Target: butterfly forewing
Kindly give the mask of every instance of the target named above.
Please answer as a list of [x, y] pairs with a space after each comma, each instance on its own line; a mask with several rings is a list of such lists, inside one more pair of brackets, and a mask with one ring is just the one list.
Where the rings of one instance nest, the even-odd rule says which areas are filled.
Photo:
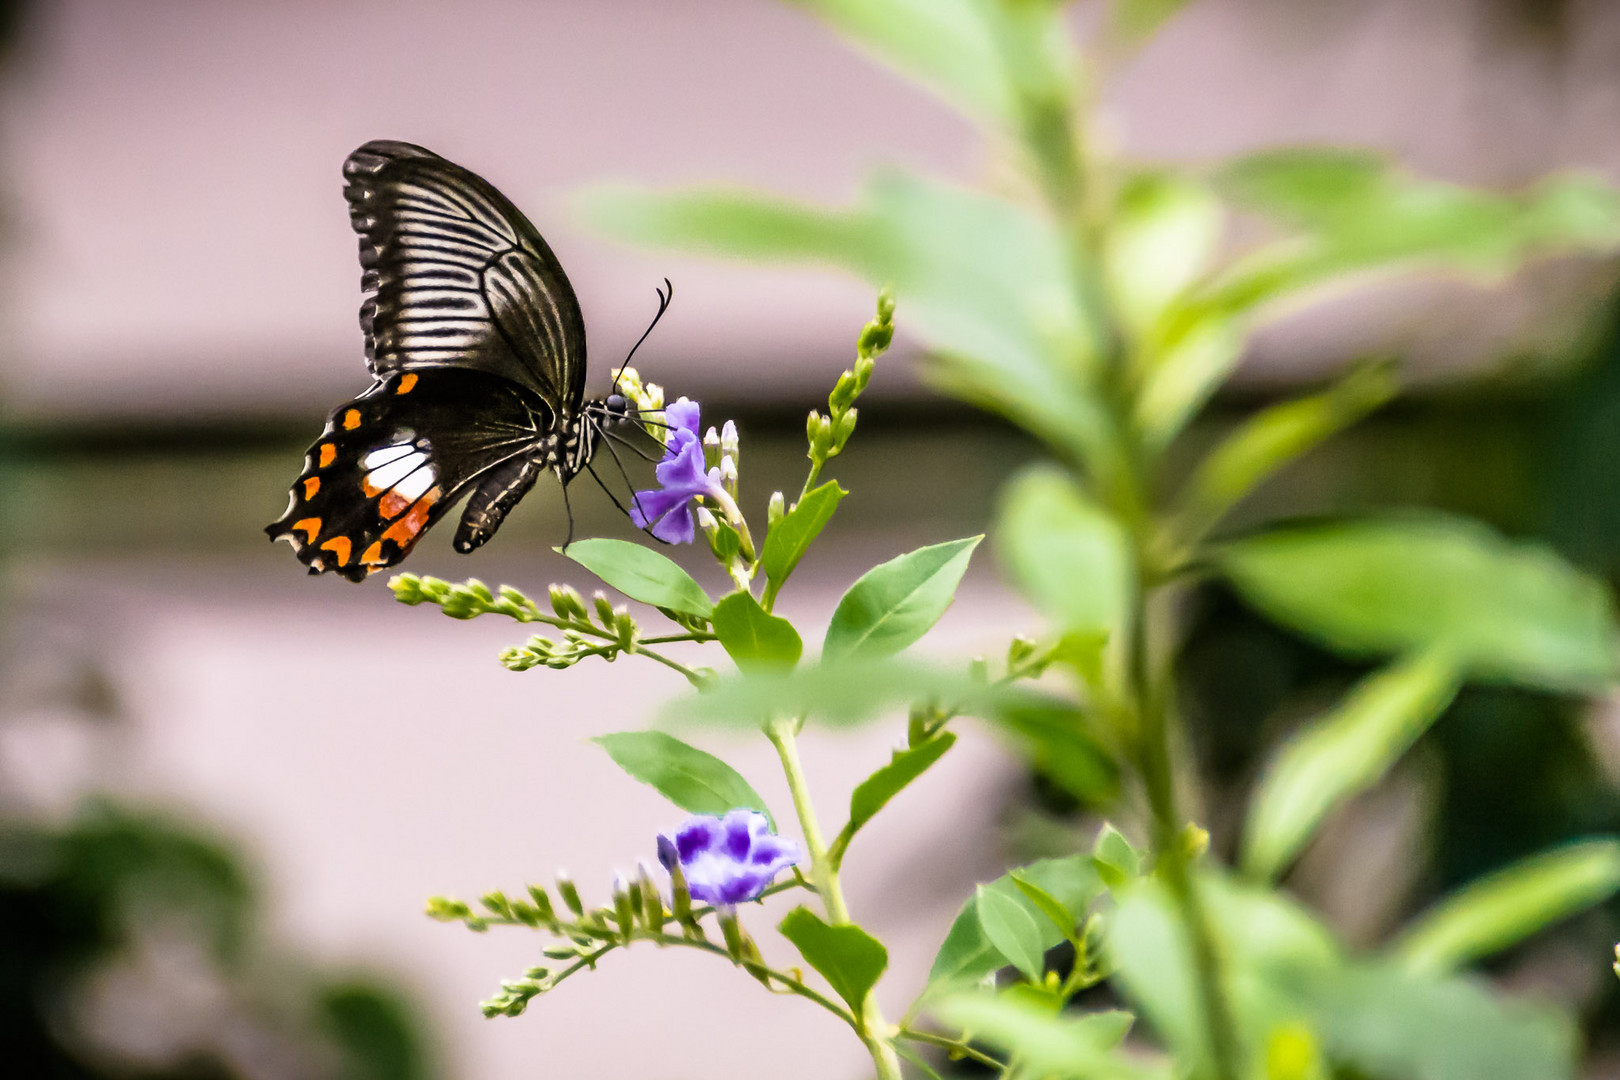
[[423, 534], [487, 473], [538, 453], [549, 456], [550, 407], [509, 381], [474, 370], [443, 369], [389, 374], [365, 394], [334, 409], [320, 439], [308, 450], [304, 471], [293, 485], [287, 511], [265, 531], [274, 539], [287, 539], [313, 574], [329, 570], [356, 581], [403, 560]]
[[533, 226], [505, 197], [478, 176], [422, 148], [406, 143], [376, 140], [355, 151], [343, 166], [352, 225], [359, 236], [363, 289], [369, 294], [360, 309], [368, 360], [374, 374], [448, 366], [475, 368], [514, 380], [553, 404], [562, 419], [573, 419], [582, 405], [585, 371], [585, 331], [578, 303], [558, 261]]

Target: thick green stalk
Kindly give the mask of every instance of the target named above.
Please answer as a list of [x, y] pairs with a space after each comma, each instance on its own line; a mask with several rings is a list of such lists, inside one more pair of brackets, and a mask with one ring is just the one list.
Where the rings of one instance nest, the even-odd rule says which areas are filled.
[[[838, 868], [829, 855], [810, 796], [807, 780], [797, 751], [796, 738], [797, 722], [776, 720], [767, 725], [766, 732], [778, 752], [812, 863], [812, 880], [824, 904], [829, 922], [834, 925], [853, 924], [841, 887]], [[856, 1029], [871, 1054], [879, 1080], [902, 1080], [899, 1058], [893, 1046], [894, 1028], [884, 1019], [874, 994], [869, 992], [858, 1013]]]

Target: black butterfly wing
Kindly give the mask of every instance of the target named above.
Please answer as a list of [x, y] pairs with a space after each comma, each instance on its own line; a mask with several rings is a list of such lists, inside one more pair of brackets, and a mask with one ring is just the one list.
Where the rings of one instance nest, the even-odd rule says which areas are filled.
[[566, 423], [578, 414], [583, 398], [586, 360], [584, 323], [577, 300], [561, 266], [536, 229], [508, 199], [480, 177], [416, 145], [373, 140], [352, 153], [343, 166], [352, 224], [359, 237], [363, 289], [367, 294], [360, 313], [370, 370], [379, 378], [396, 372], [445, 367], [473, 368], [513, 380], [547, 401]]
[[[511, 488], [509, 473], [545, 456], [532, 453], [539, 447], [554, 449], [550, 407], [510, 381], [478, 370], [430, 368], [418, 371], [397, 371], [380, 379], [368, 392], [334, 409], [319, 440], [308, 451], [303, 472], [293, 486], [287, 511], [265, 530], [274, 539], [287, 539], [313, 574], [331, 570], [354, 581], [401, 562], [425, 533], [475, 486], [486, 503], [498, 489]], [[498, 527], [499, 520], [481, 526], [471, 546], [480, 543]], [[532, 484], [535, 472], [528, 468], [523, 479]], [[496, 481], [488, 495], [481, 489]]]

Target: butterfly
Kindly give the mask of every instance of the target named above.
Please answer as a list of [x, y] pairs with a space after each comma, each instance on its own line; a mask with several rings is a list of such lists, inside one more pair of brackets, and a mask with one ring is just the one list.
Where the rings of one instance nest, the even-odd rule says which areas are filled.
[[[330, 571], [355, 582], [402, 561], [425, 533], [464, 497], [468, 498], [452, 545], [468, 554], [489, 540], [515, 505], [548, 470], [565, 486], [588, 465], [609, 427], [628, 418], [633, 409], [617, 391], [600, 400], [585, 400], [586, 337], [578, 300], [557, 258], [528, 219], [485, 179], [417, 145], [374, 140], [354, 151], [344, 163], [345, 195], [359, 243], [364, 299], [359, 314], [373, 386], [333, 410], [291, 490], [288, 509], [265, 530], [273, 540], [286, 539], [312, 574]], [[670, 299], [660, 290], [659, 317]]]

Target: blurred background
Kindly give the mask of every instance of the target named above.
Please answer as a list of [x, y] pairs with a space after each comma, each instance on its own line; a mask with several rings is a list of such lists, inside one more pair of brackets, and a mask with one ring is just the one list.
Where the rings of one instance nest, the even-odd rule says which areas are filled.
[[[263, 534], [330, 406], [364, 389], [357, 263], [338, 171], [347, 152], [372, 137], [417, 141], [487, 177], [534, 219], [570, 273], [589, 326], [596, 390], [648, 321], [663, 276], [676, 283], [675, 304], [636, 360], [643, 374], [742, 427], [745, 493], [757, 504], [802, 474], [803, 417], [846, 365], [873, 298], [862, 284], [829, 274], [725, 265], [614, 246], [582, 225], [576, 196], [600, 184], [731, 181], [838, 203], [874, 168], [893, 163], [977, 183], [999, 167], [966, 124], [790, 6], [758, 0], [572, 0], [242, 5], [183, 0], [6, 2], [0, 106], [0, 545], [0, 1050], [29, 1077], [479, 1077], [522, 1074], [677, 1075], [699, 1045], [704, 1076], [760, 1075], [761, 1055], [832, 1029], [704, 959], [634, 950], [514, 1020], [483, 1021], [475, 1003], [539, 958], [537, 938], [469, 935], [420, 916], [427, 895], [516, 887], [566, 866], [591, 899], [676, 817], [657, 795], [628, 781], [586, 737], [639, 726], [682, 682], [633, 667], [505, 672], [494, 654], [527, 636], [516, 625], [460, 624], [394, 604], [383, 583], [313, 579]], [[1511, 186], [1562, 166], [1620, 170], [1620, 7], [1595, 0], [1197, 0], [1106, 83], [1110, 137], [1139, 159], [1196, 163], [1278, 143], [1345, 143], [1382, 149], [1429, 176]], [[1212, 416], [1312, 383], [1371, 352], [1395, 353], [1419, 390], [1291, 470], [1249, 509], [1256, 517], [1392, 504], [1441, 505], [1550, 542], [1579, 564], [1620, 582], [1620, 341], [1613, 264], [1542, 263], [1497, 289], [1407, 279], [1283, 320], [1263, 333]], [[1289, 880], [1354, 943], [1371, 943], [1433, 895], [1560, 839], [1620, 828], [1620, 715], [1543, 693], [1470, 688], [1395, 777], [1338, 819]], [[992, 737], [965, 729], [964, 746], [903, 797], [852, 857], [851, 906], [893, 945], [892, 1008], [919, 988], [940, 937], [974, 882], [1080, 835], [1089, 809], [1058, 797]], [[931, 394], [911, 372], [903, 339], [878, 370], [857, 438], [834, 472], [854, 492], [784, 604], [815, 624], [864, 566], [915, 545], [983, 530], [998, 480], [1036, 451], [1008, 429]], [[1359, 675], [1211, 588], [1197, 598], [1183, 699], [1207, 783], [1203, 813], [1221, 847], [1264, 750], [1291, 721]], [[1620, 935], [1613, 904], [1547, 932], [1494, 965], [1493, 978], [1570, 1004], [1587, 1022], [1592, 1076], [1620, 1076], [1620, 985], [1587, 958]], [[582, 575], [550, 551], [568, 531], [555, 490], [541, 486], [486, 549], [467, 560], [435, 534], [411, 558], [416, 571], [538, 588]], [[982, 561], [931, 646], [954, 656], [995, 649], [1030, 624]], [[898, 729], [806, 739], [815, 781], [839, 794], [886, 758]], [[776, 1077], [860, 1075], [859, 1045], [816, 1039], [815, 1052], [770, 1059]], [[772, 802], [785, 802], [767, 747], [742, 744], [723, 752]], [[626, 534], [607, 498], [578, 487], [579, 535]]]

